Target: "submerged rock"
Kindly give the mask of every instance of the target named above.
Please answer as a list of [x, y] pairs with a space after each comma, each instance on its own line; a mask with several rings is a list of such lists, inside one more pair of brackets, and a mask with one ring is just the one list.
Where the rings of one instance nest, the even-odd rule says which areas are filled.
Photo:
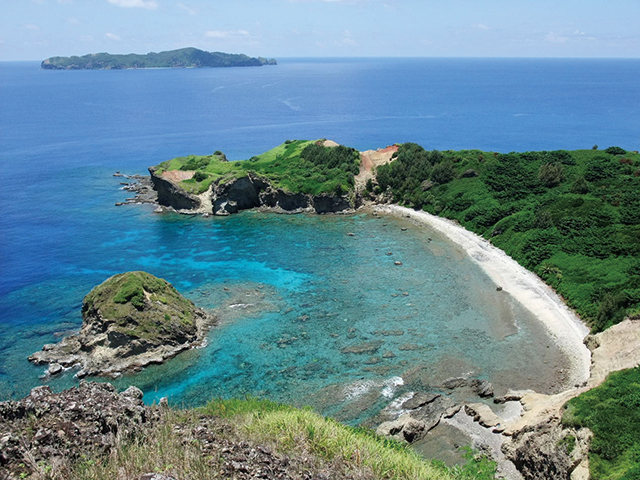
[[30, 356], [29, 360], [38, 364], [50, 364], [49, 374], [59, 373], [62, 368], [79, 367], [78, 377], [93, 375], [105, 375], [114, 377], [127, 370], [137, 370], [151, 363], [160, 363], [182, 351], [203, 342], [207, 329], [215, 322], [214, 318], [180, 295], [170, 283], [145, 272], [128, 272], [111, 277], [93, 290], [84, 298], [82, 307], [83, 323], [79, 333], [64, 338], [59, 344], [46, 344], [42, 350]]

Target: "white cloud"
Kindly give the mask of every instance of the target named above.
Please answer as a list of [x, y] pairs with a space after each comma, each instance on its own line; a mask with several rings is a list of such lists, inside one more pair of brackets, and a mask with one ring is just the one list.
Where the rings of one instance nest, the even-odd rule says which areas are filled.
[[60, 4], [72, 4], [73, 2], [73, 0], [57, 0], [57, 3]]
[[491, 30], [491, 27], [490, 27], [485, 24], [483, 24], [479, 23], [481, 24], [476, 24], [472, 25], [472, 27], [480, 30], [483, 30], [488, 31], [486, 30]]
[[76, 25], [80, 24], [80, 20], [78, 18], [74, 17], [71, 17], [67, 19], [67, 22], [70, 24]]
[[107, 33], [106, 32], [105, 37], [111, 40], [117, 41], [121, 41], [121, 39], [118, 35], [111, 33]]
[[240, 37], [249, 37], [250, 33], [246, 30], [226, 31], [216, 30], [213, 30], [205, 32], [205, 37], [210, 38], [218, 38], [223, 39], [221, 38]]
[[40, 29], [41, 28], [37, 25], [33, 24], [25, 24], [24, 27], [25, 29], [35, 31], [39, 31]]
[[560, 34], [552, 32], [549, 32], [545, 37], [547, 42], [557, 44], [564, 44], [568, 42], [569, 38], [565, 35]]
[[183, 3], [177, 3], [177, 6], [184, 11], [190, 15], [194, 16], [197, 15], [198, 11], [193, 8]]
[[158, 3], [154, 0], [106, 0], [111, 4], [119, 7], [130, 8], [143, 8], [151, 10], [154, 10], [158, 8]]

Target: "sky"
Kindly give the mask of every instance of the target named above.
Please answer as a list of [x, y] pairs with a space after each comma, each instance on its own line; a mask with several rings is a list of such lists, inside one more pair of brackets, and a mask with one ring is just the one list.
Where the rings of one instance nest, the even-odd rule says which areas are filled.
[[186, 47], [268, 57], [561, 57], [640, 58], [640, 0], [280, 0], [0, 0], [0, 61], [41, 60], [53, 56], [67, 56], [101, 52], [118, 53], [147, 53]]

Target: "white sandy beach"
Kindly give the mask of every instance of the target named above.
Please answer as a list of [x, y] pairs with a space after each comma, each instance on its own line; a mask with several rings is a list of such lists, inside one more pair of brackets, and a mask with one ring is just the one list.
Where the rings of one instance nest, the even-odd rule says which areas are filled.
[[523, 267], [510, 257], [481, 237], [469, 231], [452, 221], [421, 211], [417, 211], [395, 205], [375, 206], [374, 211], [410, 218], [438, 232], [462, 248], [476, 264], [480, 266], [493, 281], [528, 310], [534, 314], [545, 327], [556, 344], [567, 357], [571, 368], [568, 376], [571, 385], [584, 383], [590, 377], [591, 353], [583, 343], [583, 339], [589, 332], [588, 328], [564, 303], [555, 292], [533, 273]]

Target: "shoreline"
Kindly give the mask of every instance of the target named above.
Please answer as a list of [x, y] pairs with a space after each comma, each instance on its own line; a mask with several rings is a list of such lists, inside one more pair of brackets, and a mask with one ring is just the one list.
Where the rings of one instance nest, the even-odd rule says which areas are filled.
[[533, 273], [524, 268], [504, 252], [481, 237], [448, 219], [432, 215], [423, 211], [417, 211], [396, 205], [374, 205], [372, 211], [411, 219], [438, 232], [459, 247], [499, 286], [539, 320], [549, 334], [552, 340], [567, 358], [570, 368], [567, 389], [584, 385], [590, 377], [591, 361], [591, 352], [583, 342], [585, 336], [589, 334], [589, 329], [549, 286]]

